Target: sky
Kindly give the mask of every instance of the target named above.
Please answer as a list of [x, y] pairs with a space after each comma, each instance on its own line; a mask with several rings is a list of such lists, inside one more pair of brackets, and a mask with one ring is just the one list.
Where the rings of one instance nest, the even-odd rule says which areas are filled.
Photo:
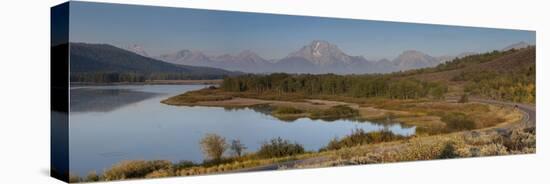
[[236, 54], [244, 50], [250, 50], [267, 59], [277, 59], [282, 58], [315, 40], [324, 40], [336, 45], [348, 55], [363, 56], [368, 59], [393, 59], [406, 50], [417, 50], [433, 56], [451, 56], [466, 52], [483, 52], [497, 50], [521, 41], [535, 45], [535, 31], [466, 27], [376, 21], [267, 14], [160, 7], [113, 4], [81, 2], [72, 1], [70, 8], [70, 42], [104, 43], [122, 47], [137, 44], [144, 48], [147, 53], [152, 56], [176, 52], [185, 49], [201, 51], [209, 55]]

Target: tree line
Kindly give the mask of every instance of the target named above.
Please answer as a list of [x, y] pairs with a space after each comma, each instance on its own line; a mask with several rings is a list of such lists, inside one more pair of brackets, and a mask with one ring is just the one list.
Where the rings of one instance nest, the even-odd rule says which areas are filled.
[[231, 77], [226, 77], [223, 81], [221, 88], [226, 91], [237, 92], [274, 93], [281, 95], [292, 93], [299, 93], [307, 95], [338, 95], [364, 98], [373, 97], [386, 97], [394, 99], [413, 99], [431, 96], [435, 98], [442, 98], [447, 91], [447, 86], [441, 83], [427, 82], [414, 79], [399, 79], [390, 77], [387, 75], [346, 75], [324, 74], [317, 75], [309, 74], [295, 74], [275, 73], [268, 75], [246, 75]]

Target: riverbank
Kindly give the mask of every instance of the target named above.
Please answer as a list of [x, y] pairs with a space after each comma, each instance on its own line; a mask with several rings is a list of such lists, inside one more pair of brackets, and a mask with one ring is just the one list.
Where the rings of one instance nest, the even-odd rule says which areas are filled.
[[271, 115], [282, 120], [289, 121], [301, 118], [321, 119], [354, 119], [358, 121], [369, 121], [383, 124], [400, 123], [406, 126], [416, 126], [418, 134], [428, 134], [432, 135], [463, 130], [468, 130], [507, 125], [520, 120], [524, 116], [521, 112], [511, 106], [476, 102], [458, 103], [454, 100], [434, 100], [428, 99], [402, 100], [375, 98], [369, 99], [334, 96], [313, 96], [305, 97], [301, 95], [287, 95], [281, 98], [275, 98], [271, 95], [266, 95], [247, 93], [226, 92], [216, 88], [207, 88], [199, 90], [192, 91], [163, 100], [164, 104], [180, 106], [209, 106], [229, 108], [252, 108], [256, 106], [269, 106]]
[[103, 173], [90, 172], [86, 177], [71, 175], [71, 182], [89, 181], [109, 181], [136, 178], [155, 178], [173, 176], [186, 176], [257, 171], [312, 168], [370, 164], [389, 163], [395, 162], [463, 158], [525, 154], [531, 154], [536, 152], [536, 132], [535, 127], [515, 127], [515, 128], [503, 131], [496, 128], [472, 131], [464, 131], [432, 136], [415, 136], [400, 140], [370, 144], [364, 144], [348, 147], [344, 147], [332, 150], [322, 150], [289, 156], [266, 158], [258, 158], [253, 152], [241, 157], [231, 157], [218, 164], [198, 164], [183, 161], [178, 163], [173, 163], [166, 160], [128, 160], [117, 163]]

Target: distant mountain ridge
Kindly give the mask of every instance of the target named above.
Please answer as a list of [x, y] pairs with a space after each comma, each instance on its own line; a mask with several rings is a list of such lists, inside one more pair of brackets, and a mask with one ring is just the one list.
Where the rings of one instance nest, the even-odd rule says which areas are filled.
[[[351, 56], [340, 49], [337, 45], [321, 40], [314, 40], [308, 44], [280, 59], [272, 60], [266, 60], [253, 51], [247, 50], [235, 55], [225, 54], [217, 56], [209, 56], [199, 51], [183, 50], [170, 54], [163, 54], [154, 58], [172, 63], [196, 66], [202, 66], [219, 68], [250, 73], [271, 73], [276, 72], [299, 73], [310, 73], [314, 74], [323, 73], [350, 74], [377, 73], [384, 73], [414, 69], [432, 67], [444, 62], [474, 54], [474, 52], [464, 52], [455, 56], [441, 56], [437, 57], [415, 50], [407, 50], [403, 52], [393, 60], [382, 59], [378, 61], [369, 60], [362, 56]], [[504, 48], [521, 48], [529, 46], [524, 42], [520, 42]]]
[[521, 42], [515, 43], [505, 47], [502, 49], [500, 50], [502, 51], [506, 51], [512, 49], [520, 49], [525, 48], [529, 46], [531, 46], [527, 43], [522, 41]]
[[[391, 61], [386, 59], [375, 61], [368, 60], [362, 56], [352, 56], [347, 54], [335, 45], [321, 40], [315, 40], [279, 60], [267, 60], [250, 50], [246, 50], [234, 55], [227, 54], [216, 56], [209, 56], [199, 51], [183, 50], [173, 54], [167, 54], [159, 56], [155, 59], [148, 56], [146, 51], [138, 45], [133, 45], [124, 49], [106, 44], [70, 43], [70, 64], [71, 81], [91, 80], [90, 79], [102, 81], [135, 80], [182, 79], [220, 79], [225, 76], [240, 75], [244, 73], [232, 71], [241, 71], [249, 73], [271, 73], [276, 72], [317, 74], [322, 73], [351, 74], [384, 73], [414, 69], [432, 67], [444, 62], [450, 61], [456, 58], [460, 58], [474, 54], [466, 52], [456, 56], [450, 56], [434, 57], [416, 50], [407, 50]], [[502, 50], [519, 49], [531, 46], [523, 41], [503, 48]]]
[[[79, 78], [75, 76], [88, 77], [93, 75], [106, 74], [118, 74], [110, 77], [117, 77], [117, 75], [124, 74], [143, 77], [150, 77], [154, 75], [158, 77], [168, 77], [182, 79], [186, 78], [191, 79], [203, 79], [222, 78], [229, 75], [236, 75], [240, 73], [215, 68], [179, 65], [158, 60], [143, 56], [130, 51], [106, 44], [72, 43], [70, 43], [70, 69], [71, 77], [76, 80]], [[111, 79], [111, 81], [116, 79]]]
[[269, 73], [276, 72], [299, 73], [336, 73], [340, 74], [363, 73], [388, 72], [395, 70], [391, 63], [386, 60], [378, 61], [370, 61], [361, 56], [351, 56], [340, 50], [337, 46], [326, 41], [318, 40], [314, 40], [309, 44], [281, 59], [269, 61], [263, 58], [254, 52], [249, 50], [244, 51], [236, 55], [232, 55], [226, 54], [218, 56], [209, 56], [199, 51], [182, 50], [178, 52], [170, 54], [164, 54], [155, 58], [172, 63], [199, 66], [204, 66], [228, 69], [252, 73]]
[[157, 59], [176, 64], [211, 67], [221, 68], [229, 70], [240, 71], [252, 71], [269, 64], [269, 62], [259, 56], [255, 53], [251, 51], [244, 51], [236, 55], [225, 54], [218, 56], [208, 56], [203, 53], [199, 51], [182, 50], [172, 54], [164, 54], [157, 57]]
[[406, 51], [405, 51], [392, 61], [400, 70], [404, 70], [422, 68], [434, 66], [442, 62], [436, 58], [416, 50], [408, 50]]

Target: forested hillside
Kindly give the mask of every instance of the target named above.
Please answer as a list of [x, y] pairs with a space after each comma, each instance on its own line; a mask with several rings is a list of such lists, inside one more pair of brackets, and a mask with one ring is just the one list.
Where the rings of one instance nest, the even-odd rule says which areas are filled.
[[445, 83], [451, 86], [455, 86], [464, 93], [471, 95], [498, 100], [526, 103], [535, 103], [536, 97], [536, 47], [529, 47], [520, 50], [513, 49], [506, 51], [495, 51], [488, 53], [469, 56], [461, 59], [456, 59], [450, 62], [441, 64], [433, 68], [422, 69], [395, 74], [403, 78], [412, 78], [424, 81], [434, 81]]
[[518, 50], [513, 49], [506, 51], [496, 51], [473, 55], [447, 62], [434, 67], [387, 74], [355, 75], [344, 75], [324, 74], [320, 75], [302, 74], [289, 74], [279, 73], [268, 75], [250, 75], [227, 77], [221, 87], [224, 91], [239, 92], [254, 92], [260, 94], [265, 93], [281, 95], [290, 94], [313, 95], [334, 95], [366, 98], [371, 97], [385, 97], [393, 99], [412, 99], [428, 97], [441, 100], [451, 88], [457, 90], [460, 95], [464, 94], [505, 101], [528, 103], [535, 103], [535, 47], [530, 47]]

